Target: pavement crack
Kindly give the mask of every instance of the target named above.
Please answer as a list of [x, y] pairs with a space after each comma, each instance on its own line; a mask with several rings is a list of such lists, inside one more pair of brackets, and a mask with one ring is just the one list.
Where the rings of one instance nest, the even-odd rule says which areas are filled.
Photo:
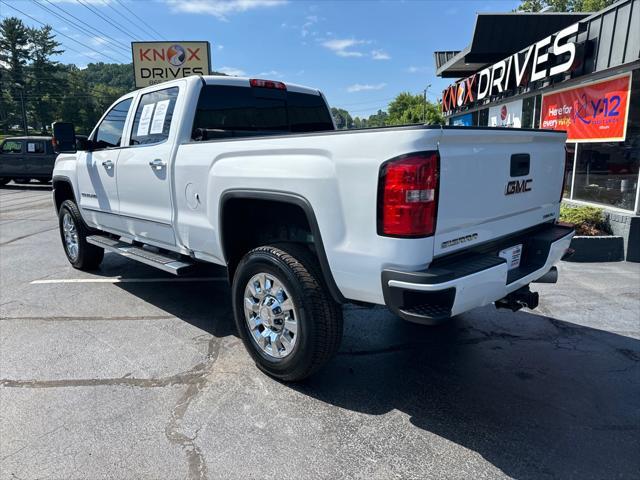
[[190, 479], [197, 480], [204, 480], [208, 478], [208, 470], [205, 458], [199, 446], [195, 443], [199, 430], [191, 437], [181, 431], [183, 419], [192, 401], [202, 392], [206, 385], [208, 377], [218, 357], [221, 342], [213, 336], [209, 341], [206, 359], [191, 370], [193, 380], [173, 408], [170, 415], [169, 420], [165, 428], [165, 435], [169, 442], [182, 448], [185, 453]]
[[[118, 378], [61, 379], [49, 380], [0, 379], [0, 387], [13, 388], [60, 388], [106, 386], [124, 386], [144, 388], [159, 388], [180, 385], [199, 385], [203, 382], [203, 378], [209, 371], [213, 363], [217, 357], [218, 339], [212, 337], [205, 360], [188, 370], [169, 376], [157, 378], [137, 378], [126, 375]], [[211, 342], [217, 343], [212, 347]]]
[[58, 229], [57, 225], [56, 227], [49, 228], [45, 229], [32, 233], [17, 237], [7, 241], [0, 243], [0, 246], [5, 246], [7, 245], [15, 242], [21, 240], [44, 233], [54, 230]]

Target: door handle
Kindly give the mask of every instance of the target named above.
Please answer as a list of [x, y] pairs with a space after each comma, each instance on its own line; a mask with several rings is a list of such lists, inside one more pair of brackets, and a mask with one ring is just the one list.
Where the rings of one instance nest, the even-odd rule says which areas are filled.
[[155, 160], [149, 162], [149, 165], [153, 168], [157, 170], [159, 170], [165, 167], [166, 167], [166, 162], [164, 162], [160, 159], [153, 159]]
[[103, 161], [102, 164], [108, 170], [113, 168], [113, 162], [110, 160], [105, 160], [107, 161]]

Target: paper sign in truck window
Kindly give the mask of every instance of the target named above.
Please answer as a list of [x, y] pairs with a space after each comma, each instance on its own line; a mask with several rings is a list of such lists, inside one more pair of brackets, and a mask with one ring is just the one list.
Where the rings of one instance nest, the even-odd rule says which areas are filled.
[[141, 116], [137, 131], [137, 136], [145, 136], [149, 134], [149, 128], [151, 121], [152, 114], [155, 104], [155, 103], [144, 105]]
[[162, 134], [165, 120], [169, 104], [171, 100], [164, 100], [157, 102], [150, 131], [151, 134]]

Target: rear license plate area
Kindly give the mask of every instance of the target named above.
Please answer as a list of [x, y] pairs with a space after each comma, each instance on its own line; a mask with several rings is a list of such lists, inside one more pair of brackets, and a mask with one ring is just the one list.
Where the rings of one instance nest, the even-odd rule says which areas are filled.
[[523, 247], [522, 243], [514, 246], [504, 249], [499, 252], [499, 256], [507, 261], [508, 270], [512, 270], [518, 268], [520, 264], [522, 256]]

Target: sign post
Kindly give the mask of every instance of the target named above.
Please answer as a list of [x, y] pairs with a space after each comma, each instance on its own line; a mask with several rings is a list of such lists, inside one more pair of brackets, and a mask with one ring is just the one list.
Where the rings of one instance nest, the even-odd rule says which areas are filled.
[[206, 75], [211, 72], [210, 49], [209, 42], [202, 42], [189, 41], [185, 42], [132, 42], [132, 52], [135, 84], [136, 88], [145, 87], [173, 79], [186, 77], [192, 75]]

